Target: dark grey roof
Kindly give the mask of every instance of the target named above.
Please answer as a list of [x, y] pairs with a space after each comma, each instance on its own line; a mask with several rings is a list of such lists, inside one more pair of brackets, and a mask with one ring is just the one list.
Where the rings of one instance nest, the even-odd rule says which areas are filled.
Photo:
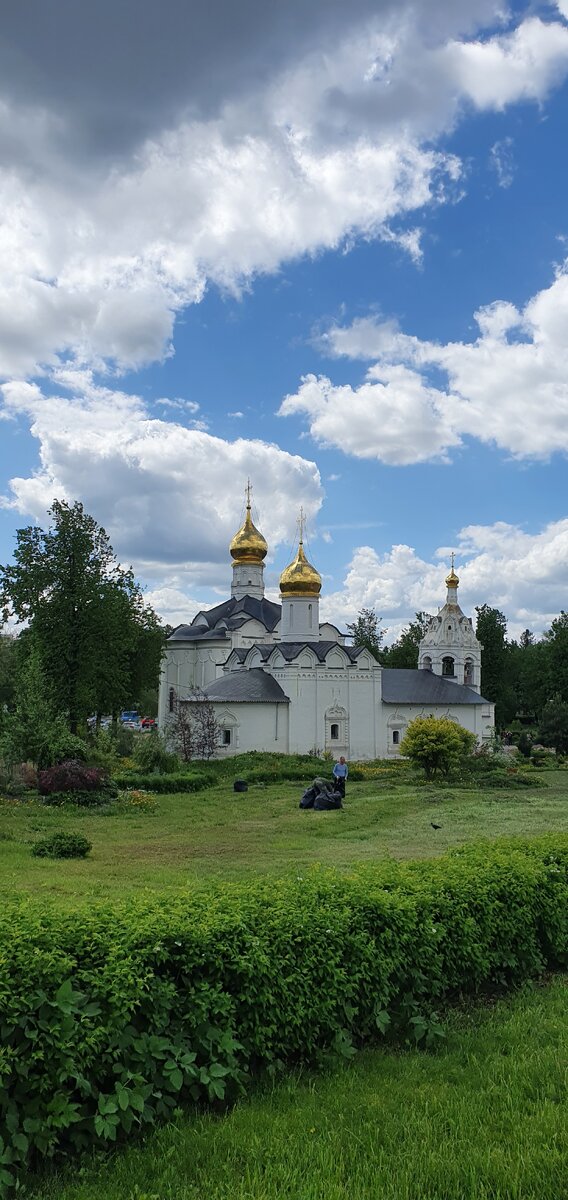
[[382, 668], [382, 698], [385, 703], [427, 704], [448, 706], [457, 705], [477, 705], [489, 703], [485, 699], [472, 689], [454, 682], [425, 669]]
[[210, 701], [229, 702], [247, 702], [251, 703], [272, 702], [290, 703], [289, 699], [284, 692], [278, 682], [261, 668], [253, 668], [249, 670], [239, 670], [228, 673], [210, 683], [202, 690], [202, 694]]
[[[281, 606], [267, 599], [247, 595], [239, 599], [232, 597], [211, 609], [198, 613], [193, 624], [180, 624], [171, 634], [167, 641], [181, 640], [188, 641], [227, 637], [227, 631], [238, 628], [248, 619], [255, 619], [261, 622], [269, 632], [273, 631], [281, 618]], [[226, 623], [220, 630], [215, 628], [221, 620]]]
[[332, 648], [338, 648], [345, 652], [348, 658], [355, 663], [362, 648], [342, 645], [336, 641], [328, 640], [322, 640], [315, 642], [295, 642], [282, 641], [267, 643], [255, 643], [254, 646], [237, 648], [233, 652], [239, 661], [244, 662], [252, 649], [258, 650], [265, 663], [277, 648], [287, 662], [293, 661], [306, 647], [312, 650], [320, 662], [325, 661], [326, 656]]

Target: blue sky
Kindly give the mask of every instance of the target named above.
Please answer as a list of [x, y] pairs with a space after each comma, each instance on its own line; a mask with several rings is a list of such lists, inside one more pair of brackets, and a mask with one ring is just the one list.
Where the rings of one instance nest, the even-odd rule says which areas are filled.
[[308, 513], [308, 552], [323, 576], [322, 614], [344, 625], [363, 606], [375, 608], [393, 638], [418, 609], [433, 611], [445, 600], [444, 577], [454, 548], [465, 612], [486, 601], [504, 610], [513, 636], [526, 627], [541, 632], [567, 603], [568, 541], [565, 476], [568, 445], [568, 251], [566, 123], [568, 87], [568, 3], [503, 7], [486, 0], [414, 4], [327, 0], [271, 6], [256, 0], [220, 1], [204, 10], [171, 0], [167, 22], [155, 6], [137, 21], [134, 0], [80, 7], [56, 0], [46, 27], [40, 0], [31, 0], [36, 13], [12, 13], [0, 49], [0, 470], [0, 562], [10, 560], [17, 527], [44, 522], [54, 496], [77, 499], [104, 525], [122, 562], [131, 563], [161, 617], [176, 624], [228, 593], [228, 541], [242, 520], [246, 479], [253, 483], [253, 512], [270, 545], [266, 585], [276, 599], [278, 576], [293, 552], [299, 506]]

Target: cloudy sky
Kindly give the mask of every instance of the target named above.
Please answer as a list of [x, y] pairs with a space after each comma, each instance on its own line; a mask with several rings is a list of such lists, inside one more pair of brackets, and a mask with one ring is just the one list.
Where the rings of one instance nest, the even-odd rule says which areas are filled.
[[247, 476], [253, 483], [253, 513], [270, 544], [266, 584], [276, 599], [279, 573], [292, 556], [299, 506], [308, 514], [308, 553], [323, 575], [322, 613], [343, 625], [363, 606], [376, 608], [393, 637], [418, 608], [433, 611], [445, 600], [444, 578], [453, 548], [466, 612], [485, 601], [505, 611], [512, 635], [528, 626], [539, 633], [568, 603], [568, 212], [568, 2], [504, 5], [488, 0], [241, 0], [91, 1], [6, 0], [0, 38], [0, 563], [12, 558], [15, 529], [34, 521], [44, 524], [53, 497], [78, 499], [107, 530], [120, 559], [133, 566], [160, 615], [175, 624], [228, 593], [231, 574], [226, 545], [242, 519]]

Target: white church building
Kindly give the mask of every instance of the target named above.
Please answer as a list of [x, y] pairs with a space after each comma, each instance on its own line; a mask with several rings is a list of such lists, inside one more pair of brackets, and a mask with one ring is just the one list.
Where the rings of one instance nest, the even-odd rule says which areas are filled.
[[320, 575], [304, 554], [302, 519], [296, 556], [280, 577], [280, 605], [264, 596], [264, 559], [269, 547], [251, 519], [250, 491], [247, 487], [246, 517], [229, 546], [234, 571], [230, 598], [208, 610], [200, 611], [189, 624], [180, 624], [168, 638], [162, 667], [158, 722], [164, 732], [179, 703], [194, 703], [196, 688], [212, 703], [220, 730], [219, 757], [256, 749], [284, 753], [330, 752], [354, 760], [396, 757], [409, 722], [420, 716], [447, 717], [475, 734], [480, 744], [490, 740], [494, 731], [494, 706], [480, 695], [481, 649], [470, 620], [459, 607], [457, 593], [459, 581], [453, 566], [446, 579], [447, 601], [430, 623], [419, 648], [418, 670], [383, 668], [366, 648], [348, 645], [346, 637], [331, 623], [319, 623]]

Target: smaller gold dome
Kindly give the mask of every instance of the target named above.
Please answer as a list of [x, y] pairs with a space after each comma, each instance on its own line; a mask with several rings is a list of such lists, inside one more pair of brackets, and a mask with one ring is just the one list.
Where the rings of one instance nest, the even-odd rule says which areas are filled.
[[310, 564], [305, 555], [302, 540], [300, 540], [296, 557], [292, 563], [285, 568], [280, 577], [280, 592], [282, 596], [297, 596], [317, 597], [320, 593], [322, 584], [321, 577], [315, 568]]
[[267, 553], [268, 548], [266, 540], [252, 522], [250, 503], [247, 503], [245, 522], [232, 539], [229, 549], [232, 559], [238, 563], [262, 563]]
[[452, 564], [451, 570], [445, 580], [447, 587], [457, 588], [459, 584], [459, 578], [455, 572]]

